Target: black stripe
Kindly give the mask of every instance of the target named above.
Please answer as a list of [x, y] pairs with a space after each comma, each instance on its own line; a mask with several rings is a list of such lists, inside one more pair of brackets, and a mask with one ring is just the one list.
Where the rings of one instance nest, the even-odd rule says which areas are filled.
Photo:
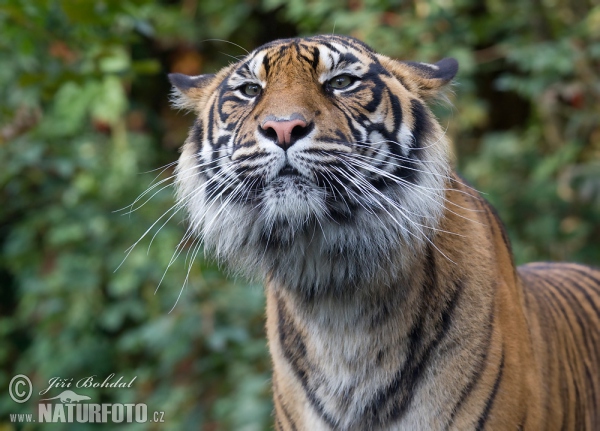
[[492, 337], [494, 326], [495, 313], [494, 312], [495, 306], [493, 301], [489, 314], [490, 318], [487, 327], [486, 334], [484, 338], [487, 342], [481, 355], [479, 360], [475, 366], [475, 370], [470, 380], [461, 392], [459, 399], [452, 411], [450, 419], [444, 430], [449, 430], [452, 426], [456, 418], [457, 413], [461, 410], [462, 406], [474, 389], [476, 385], [480, 382], [483, 375], [483, 371], [485, 370], [488, 363], [488, 357], [492, 341]]
[[194, 123], [190, 132], [191, 141], [195, 147], [195, 151], [193, 152], [200, 151], [202, 144], [203, 140], [204, 128], [202, 122], [198, 120]]
[[[375, 112], [379, 107], [382, 100], [382, 96], [384, 89], [388, 90], [383, 84], [381, 80], [377, 78], [378, 79], [373, 79], [373, 86], [370, 90], [372, 97], [370, 101], [367, 104], [361, 103], [360, 110], [366, 110], [371, 113]], [[359, 115], [358, 121], [362, 124], [371, 119], [357, 111]], [[358, 86], [357, 90], [361, 88]]]
[[207, 130], [208, 133], [207, 138], [208, 143], [213, 146], [216, 144], [213, 141], [214, 135], [213, 131], [214, 125], [214, 111], [217, 109], [216, 106], [213, 106], [212, 109], [209, 109], [208, 125]]
[[[504, 225], [496, 210], [492, 205], [488, 204], [490, 211], [499, 227], [503, 241], [506, 247], [512, 258], [512, 247], [507, 233]], [[513, 267], [514, 269], [514, 264]]]
[[269, 57], [268, 55], [264, 55], [262, 63], [265, 70], [265, 76], [268, 77], [270, 70], [271, 67], [269, 61]]
[[566, 264], [562, 263], [550, 262], [541, 261], [525, 265], [533, 269], [542, 269], [557, 270], [572, 271], [577, 273], [594, 282], [589, 286], [593, 289], [600, 294], [600, 278], [596, 278], [592, 273], [600, 273], [600, 269], [592, 266], [588, 266], [577, 264]]
[[209, 180], [206, 184], [206, 188], [205, 192], [206, 200], [209, 200], [221, 194], [225, 191], [225, 185], [220, 182], [211, 181]]
[[353, 53], [347, 52], [348, 53], [344, 53], [339, 56], [339, 63], [335, 66], [349, 66], [361, 62]]
[[226, 145], [229, 141], [231, 137], [231, 135], [223, 135], [218, 138], [216, 144], [215, 142], [215, 147], [219, 148]]
[[[562, 418], [561, 430], [567, 430], [568, 417], [570, 413], [569, 407], [571, 404], [570, 394], [567, 383], [572, 380], [568, 373], [573, 374], [570, 364], [569, 350], [567, 347], [568, 341], [571, 337], [567, 337], [565, 331], [559, 330], [555, 325], [555, 341], [564, 348], [561, 353], [553, 352], [550, 354], [558, 355], [557, 366], [560, 389], [559, 394], [560, 402], [564, 407]], [[543, 282], [542, 288], [539, 291], [544, 299], [548, 311], [553, 313], [552, 319], [558, 323], [561, 315], [569, 326], [569, 331], [573, 332], [569, 321], [564, 314], [564, 312], [559, 306], [557, 309], [557, 299], [551, 292], [555, 287], [551, 282], [550, 284], [546, 278], [540, 277]], [[562, 340], [557, 337], [562, 336]]]
[[403, 119], [401, 105], [399, 98], [388, 89], [387, 90], [387, 94], [389, 98], [394, 121], [393, 129], [395, 134], [397, 134], [401, 125]]
[[[405, 413], [417, 390], [428, 367], [431, 356], [452, 327], [452, 317], [458, 303], [463, 287], [462, 281], [450, 282], [450, 285], [438, 286], [437, 273], [434, 255], [430, 245], [427, 254], [425, 273], [429, 276], [423, 288], [423, 297], [434, 297], [446, 293], [451, 296], [444, 304], [438, 304], [442, 301], [434, 301], [430, 304], [423, 302], [408, 337], [408, 356], [403, 365], [397, 372], [393, 380], [384, 388], [376, 392], [371, 401], [366, 405], [364, 421], [366, 425], [381, 425], [400, 419]], [[435, 325], [436, 331], [433, 336], [427, 336], [432, 332], [430, 328], [426, 328], [425, 322]], [[442, 309], [431, 309], [440, 305]]]
[[398, 75], [394, 75], [395, 79], [399, 81], [402, 86], [409, 91], [412, 91], [412, 87], [406, 84], [406, 83], [402, 77]]
[[[588, 336], [592, 345], [592, 348], [588, 356], [592, 360], [592, 364], [596, 364], [600, 363], [600, 345], [598, 341], [600, 334], [597, 329], [600, 327], [600, 316], [596, 307], [594, 300], [590, 297], [587, 289], [574, 280], [567, 277], [564, 277], [573, 284], [578, 291], [584, 295], [587, 302], [590, 303], [596, 312], [598, 319], [594, 320], [585, 310], [580, 300], [576, 297], [574, 293], [570, 291], [569, 292], [574, 298], [581, 312], [575, 314], [579, 320], [579, 314], [583, 315], [587, 325], [587, 331], [583, 331], [587, 346]], [[600, 412], [600, 401], [598, 397], [596, 384], [600, 379], [598, 367], [594, 367], [594, 377], [591, 376], [587, 365], [588, 361], [582, 361], [585, 367], [588, 389], [585, 394], [591, 394], [592, 402], [592, 407], [588, 410], [593, 413], [596, 421]]]
[[[586, 267], [589, 271], [585, 271], [578, 267], [569, 267], [569, 269], [594, 282], [589, 285], [591, 290], [592, 290], [598, 295], [600, 295], [600, 279], [595, 277], [590, 273], [592, 268]], [[586, 293], [586, 298], [593, 306], [599, 317], [600, 313], [595, 305], [595, 302], [591, 300], [588, 293]]]
[[301, 53], [298, 53], [298, 56], [307, 63], [312, 64], [313, 59], [312, 59], [306, 55]]
[[297, 431], [297, 429], [293, 421], [289, 412], [286, 408], [282, 400], [281, 395], [278, 391], [277, 395], [280, 407], [284, 417], [287, 422], [290, 426], [292, 431]]
[[[201, 152], [203, 139], [204, 128], [201, 122], [197, 120], [192, 127], [190, 133], [190, 142], [192, 146], [193, 157], [197, 160], [198, 164], [196, 168], [200, 176], [200, 178], [205, 179], [207, 178], [207, 171], [211, 168], [209, 167], [203, 168], [203, 164], [209, 160], [205, 161], [203, 157]], [[212, 151], [211, 155], [213, 159], [215, 151]]]
[[245, 154], [237, 158], [237, 162], [240, 163], [244, 162], [253, 161], [261, 158], [268, 157], [268, 154], [264, 153], [252, 153], [250, 154]]
[[315, 72], [317, 68], [319, 63], [320, 52], [318, 48], [316, 47], [314, 47], [313, 52], [313, 57], [311, 65], [314, 71], [315, 69]]
[[[331, 51], [337, 53], [341, 52], [340, 51], [330, 43], [325, 41], [321, 41], [320, 43], [325, 46]], [[330, 56], [332, 63], [333, 65], [333, 57]]]
[[342, 114], [346, 117], [347, 123], [348, 126], [352, 134], [352, 137], [355, 142], [362, 141], [363, 139], [362, 135], [359, 129], [356, 128], [354, 124], [354, 118], [346, 113], [344, 110], [341, 110]]
[[[421, 178], [417, 163], [411, 160], [403, 160], [401, 165], [398, 165], [390, 174], [394, 176], [406, 181], [411, 184], [417, 184], [418, 180]], [[397, 184], [395, 181], [393, 184]]]
[[309, 401], [317, 414], [330, 426], [335, 429], [336, 425], [336, 421], [328, 414], [324, 411], [322, 403], [316, 396], [316, 388], [310, 387], [309, 380], [310, 375], [315, 371], [307, 359], [306, 347], [302, 336], [296, 328], [290, 318], [285, 315], [285, 306], [282, 299], [277, 298], [278, 326], [280, 347], [285, 358], [291, 365], [297, 378], [299, 379]]
[[282, 59], [287, 53], [289, 49], [292, 44], [296, 43], [296, 41], [295, 39], [291, 39], [288, 45], [283, 45], [279, 46], [277, 54], [279, 58], [278, 59], [278, 60], [282, 60]]
[[[213, 149], [210, 153], [210, 160], [205, 160], [201, 157], [202, 163], [208, 162], [203, 174], [201, 175], [206, 179], [212, 177], [219, 172], [221, 168], [219, 164], [219, 157], [220, 157], [218, 149]], [[198, 169], [203, 169], [200, 165]]]
[[482, 431], [484, 428], [488, 419], [489, 415], [498, 392], [499, 387], [502, 379], [505, 361], [504, 350], [502, 352], [501, 360], [498, 373], [496, 377], [492, 391], [490, 395], [486, 401], [484, 409], [478, 421], [476, 429], [478, 431]]
[[[556, 332], [557, 319], [552, 311], [552, 307], [549, 303], [549, 299], [545, 295], [543, 291], [546, 287], [541, 276], [537, 271], [528, 273], [533, 276], [534, 289], [529, 290], [535, 294], [539, 311], [539, 317], [541, 320], [541, 324], [546, 333], [545, 342], [545, 354], [548, 359], [546, 373], [552, 379], [555, 373], [560, 373], [560, 370], [557, 371], [557, 364], [551, 359], [555, 357], [555, 351], [553, 348], [556, 344], [551, 341], [548, 334]], [[545, 406], [546, 424], [548, 418], [552, 416], [553, 402], [554, 400], [550, 398], [549, 394], [545, 394]]]
[[[400, 402], [394, 410], [393, 418], [398, 419], [404, 414], [421, 382], [424, 373], [428, 366], [431, 355], [445, 337], [452, 325], [452, 316], [463, 288], [462, 282], [459, 282], [455, 287], [453, 295], [442, 314], [441, 323], [441, 327], [432, 341], [426, 348], [421, 357], [412, 363], [407, 363], [411, 367], [405, 370], [405, 376], [406, 380], [402, 383], [408, 390], [408, 394]], [[421, 341], [411, 338], [411, 344], [414, 343], [415, 350]]]
[[423, 104], [419, 100], [415, 99], [411, 99], [410, 105], [411, 112], [414, 120], [414, 124], [412, 129], [412, 133], [414, 137], [415, 148], [421, 149], [423, 144], [422, 140], [429, 132], [431, 128], [430, 120], [428, 116], [427, 111]]
[[[573, 347], [577, 352], [579, 361], [585, 372], [585, 381], [582, 381], [584, 388], [583, 393], [584, 397], [582, 402], [577, 404], [577, 409], [581, 411], [576, 415], [577, 419], [585, 417], [584, 411], [593, 411], [599, 405], [597, 399], [595, 389], [592, 382], [598, 381], [598, 376], [593, 376], [587, 361], [585, 358], [591, 359], [595, 359], [594, 363], [598, 363], [599, 355], [598, 345], [596, 344], [590, 331], [597, 327], [598, 322], [590, 322], [588, 314], [582, 306], [579, 300], [567, 285], [556, 286], [552, 282], [548, 280], [548, 284], [555, 287], [557, 294], [561, 296], [570, 307], [572, 311], [583, 338], [586, 352], [580, 351], [583, 347], [580, 342], [576, 342]], [[580, 286], [577, 280], [570, 279], [563, 274], [563, 281], [567, 282], [571, 285], [585, 292], [584, 288]], [[591, 393], [592, 409], [587, 408], [588, 394]], [[578, 396], [577, 382], [581, 380], [574, 377], [574, 383]], [[586, 326], [582, 320], [582, 315], [587, 323]], [[571, 330], [573, 332], [569, 321], [568, 323]], [[566, 320], [567, 314], [563, 313]]]
[[[219, 105], [222, 109], [227, 102], [231, 102], [234, 104], [246, 103], [246, 99], [237, 96], [236, 93], [230, 93], [219, 98]], [[220, 113], [220, 117], [224, 123], [227, 118], [228, 120], [230, 114], [225, 113], [221, 108]]]
[[[572, 279], [563, 275], [563, 278], [569, 281], [574, 288], [585, 297], [585, 299], [592, 308], [596, 316], [599, 321], [591, 322], [588, 327], [590, 328], [595, 328], [599, 326], [600, 316], [600, 311], [594, 299], [587, 288], [588, 286], [584, 286], [580, 284], [577, 280]], [[569, 269], [578, 274], [582, 275], [586, 275], [587, 273], [576, 268], [569, 267]], [[600, 353], [598, 350], [598, 345], [592, 341], [596, 354], [600, 355]], [[574, 298], [577, 303], [581, 308], [583, 310], [581, 303], [575, 296]], [[544, 278], [542, 279], [551, 284], [550, 280]], [[582, 314], [584, 314], [589, 317], [586, 312]], [[578, 320], [579, 316], [576, 312]], [[574, 296], [574, 293], [570, 292]]]
[[[563, 372], [560, 361], [556, 361], [556, 371], [552, 365], [555, 362], [550, 360], [556, 357], [556, 352], [553, 348], [559, 340], [555, 339], [552, 342], [549, 337], [550, 334], [559, 334], [557, 327], [558, 317], [552, 301], [547, 295], [547, 287], [545, 283], [545, 279], [538, 271], [532, 270], [528, 275], [533, 276], [535, 282], [536, 280], [540, 282], [535, 284], [533, 292], [537, 293], [536, 297], [541, 311], [540, 316], [544, 319], [545, 334], [546, 356], [548, 359], [548, 368], [545, 373], [553, 379], [555, 371], [561, 384], [560, 396], [563, 396], [566, 390], [562, 384], [564, 383]], [[551, 417], [553, 413], [553, 405], [554, 399], [550, 399], [550, 397], [546, 396], [546, 418]], [[563, 413], [561, 430], [565, 430], [565, 416]], [[563, 397], [560, 402], [566, 402]]]
[[[563, 366], [568, 369], [568, 374], [567, 379], [572, 382], [575, 393], [575, 409], [574, 413], [575, 417], [575, 429], [582, 429], [579, 425], [581, 414], [581, 410], [583, 402], [578, 384], [579, 379], [574, 371], [573, 363], [576, 363], [576, 359], [584, 356], [579, 348], [579, 342], [569, 342], [576, 339], [576, 334], [572, 322], [565, 309], [565, 305], [573, 306], [563, 294], [563, 290], [566, 290], [565, 286], [557, 284], [552, 280], [546, 279], [546, 284], [551, 288], [546, 290], [547, 294], [552, 297], [555, 310], [562, 316], [562, 320], [566, 323], [570, 334], [562, 333], [564, 351], [560, 353], [565, 355], [561, 361]], [[585, 334], [584, 328], [581, 325], [581, 321], [577, 318], [582, 333]], [[584, 363], [586, 374], [591, 378], [589, 371]], [[572, 404], [569, 402], [564, 404], [566, 409]], [[572, 310], [575, 315], [576, 313]]]
[[[571, 308], [577, 308], [578, 312], [573, 311], [582, 333], [585, 340], [586, 347], [588, 347], [589, 354], [593, 353], [598, 356], [600, 356], [600, 345], [596, 343], [596, 337], [594, 335], [598, 336], [599, 334], [592, 330], [600, 326], [600, 321], [592, 321], [591, 317], [584, 308], [580, 300], [571, 289], [567, 288], [561, 293], [569, 296], [571, 300]], [[563, 278], [587, 297], [585, 299], [593, 303], [587, 294], [585, 287], [581, 286], [578, 281], [570, 278], [563, 275]], [[583, 323], [582, 316], [586, 323], [586, 324]]]

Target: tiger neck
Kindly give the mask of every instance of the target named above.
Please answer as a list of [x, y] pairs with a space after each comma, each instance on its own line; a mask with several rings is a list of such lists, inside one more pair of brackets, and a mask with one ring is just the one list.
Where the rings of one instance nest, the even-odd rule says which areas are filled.
[[[382, 417], [401, 418], [410, 409], [414, 416], [423, 415], [423, 406], [415, 408], [421, 398], [413, 392], [419, 387], [424, 395], [441, 387], [430, 381], [443, 372], [438, 369], [444, 356], [467, 351], [471, 355], [464, 362], [462, 372], [472, 373], [483, 356], [486, 337], [490, 337], [494, 302], [493, 283], [482, 287], [476, 274], [491, 263], [482, 257], [475, 266], [469, 250], [474, 250], [476, 241], [473, 224], [460, 216], [446, 214], [459, 237], [440, 232], [418, 258], [412, 262], [409, 271], [403, 271], [387, 285], [355, 287], [350, 295], [326, 296], [308, 298], [297, 291], [273, 283], [267, 284], [267, 300], [268, 338], [274, 366], [274, 390], [277, 397], [285, 394], [304, 393], [307, 399], [287, 399], [283, 404], [309, 404], [320, 419], [332, 428], [353, 429], [355, 423], [367, 424]], [[444, 400], [441, 393], [434, 401], [443, 407]], [[386, 388], [384, 393], [373, 394], [373, 388]], [[467, 309], [469, 313], [456, 312]], [[450, 229], [442, 223], [444, 230]]]
[[[301, 328], [300, 332], [309, 339], [309, 343], [320, 342], [322, 351], [336, 356], [336, 349], [341, 353], [340, 360], [347, 359], [349, 364], [360, 359], [361, 349], [369, 362], [377, 351], [381, 350], [377, 355], [385, 355], [385, 350], [393, 347], [396, 351], [404, 349], [409, 350], [413, 344], [439, 332], [451, 317], [463, 291], [463, 283], [460, 277], [445, 277], [437, 267], [440, 256], [430, 244], [421, 261], [413, 264], [410, 273], [401, 275], [394, 282], [376, 289], [372, 286], [354, 286], [350, 295], [320, 295], [316, 297], [308, 297], [297, 290], [268, 284], [267, 293], [276, 308], [279, 342], [285, 343], [287, 337], [296, 338], [302, 334], [288, 334], [292, 327]], [[371, 341], [373, 346], [365, 348]], [[373, 350], [376, 342], [378, 349]]]
[[[307, 405], [297, 393], [304, 394], [320, 422], [306, 423], [306, 429], [315, 429], [327, 425], [332, 429], [355, 429], [356, 424], [375, 424], [379, 417], [399, 417], [408, 412], [412, 402], [411, 388], [416, 387], [425, 379], [436, 355], [448, 342], [457, 343], [455, 337], [446, 338], [452, 317], [463, 294], [463, 287], [459, 279], [441, 283], [435, 271], [435, 257], [429, 256], [410, 276], [380, 290], [345, 298], [323, 297], [308, 302], [296, 292], [271, 286], [267, 288], [267, 313], [272, 325], [267, 325], [270, 346], [274, 367], [274, 389], [276, 397], [288, 398], [281, 405]], [[379, 396], [374, 396], [373, 388], [388, 388]], [[295, 411], [299, 418], [308, 412]]]

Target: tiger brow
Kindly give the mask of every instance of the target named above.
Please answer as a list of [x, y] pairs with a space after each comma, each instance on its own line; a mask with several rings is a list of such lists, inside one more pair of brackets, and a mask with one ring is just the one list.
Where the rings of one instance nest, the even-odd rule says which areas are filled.
[[241, 65], [235, 72], [239, 75], [244, 78], [254, 78], [254, 74], [250, 68], [250, 64], [249, 66], [250, 61], [247, 61]]
[[345, 67], [353, 65], [357, 63], [360, 63], [360, 60], [354, 54], [350, 53], [345, 53], [340, 55], [338, 60], [334, 66], [334, 68], [345, 68]]
[[299, 49], [299, 57], [303, 59], [306, 63], [310, 64], [313, 70], [316, 70], [319, 63], [320, 52], [317, 46], [313, 46], [301, 43], [297, 46], [302, 50]]

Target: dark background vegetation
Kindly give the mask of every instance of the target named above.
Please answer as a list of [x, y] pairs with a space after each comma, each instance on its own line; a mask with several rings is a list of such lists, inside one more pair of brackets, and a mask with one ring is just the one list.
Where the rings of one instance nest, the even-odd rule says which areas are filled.
[[[356, 36], [383, 53], [403, 59], [434, 61], [452, 55], [461, 65], [450, 108], [435, 108], [453, 143], [460, 171], [495, 204], [508, 227], [518, 264], [533, 260], [571, 260], [600, 265], [600, 8], [594, 0], [442, 0], [438, 1], [334, 0], [191, 0], [158, 2], [142, 0], [0, 0], [0, 389], [0, 429], [89, 429], [91, 425], [51, 426], [9, 424], [8, 413], [36, 411], [38, 392], [24, 405], [12, 402], [6, 389], [12, 376], [21, 372], [32, 378], [36, 392], [45, 387], [52, 376], [79, 379], [88, 375], [138, 377], [130, 390], [79, 390], [96, 402], [139, 402], [165, 412], [166, 425], [132, 424], [130, 429], [270, 430], [269, 364], [263, 327], [263, 295], [260, 287], [225, 278], [215, 265], [196, 257], [187, 281], [189, 245], [171, 267], [155, 291], [186, 228], [183, 215], [162, 217], [117, 270], [127, 250], [174, 204], [172, 187], [154, 189], [151, 201], [130, 213], [116, 211], [129, 205], [153, 183], [169, 177], [192, 118], [169, 108], [167, 72], [212, 73], [256, 46], [276, 38], [331, 32]], [[182, 298], [170, 314], [183, 286]]]

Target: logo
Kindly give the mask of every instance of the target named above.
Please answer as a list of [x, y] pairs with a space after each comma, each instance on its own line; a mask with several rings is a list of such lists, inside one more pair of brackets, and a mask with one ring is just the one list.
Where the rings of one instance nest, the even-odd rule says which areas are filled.
[[74, 392], [70, 390], [66, 390], [57, 396], [52, 398], [42, 399], [39, 401], [47, 401], [51, 400], [58, 399], [63, 403], [70, 403], [79, 402], [83, 400], [90, 400], [90, 397], [82, 395], [79, 395]]
[[[112, 404], [104, 403], [100, 404], [91, 402], [91, 398], [87, 395], [79, 394], [70, 389], [62, 390], [61, 394], [51, 397], [47, 394], [51, 389], [60, 388], [68, 388], [72, 386], [76, 388], [95, 388], [118, 389], [130, 388], [137, 377], [126, 379], [122, 376], [115, 380], [114, 372], [102, 380], [98, 379], [95, 375], [82, 378], [76, 381], [71, 378], [53, 377], [49, 379], [47, 387], [39, 392], [39, 396], [47, 396], [38, 400], [37, 409], [37, 414], [9, 414], [12, 423], [34, 422], [57, 423], [129, 423], [164, 422], [164, 412], [160, 411], [151, 412], [149, 417], [147, 405], [142, 403], [130, 404], [124, 404], [116, 403]], [[9, 394], [16, 403], [24, 403], [30, 399], [33, 391], [33, 386], [30, 379], [26, 375], [19, 374], [12, 378], [9, 385]]]
[[[12, 378], [9, 384], [9, 394], [13, 401], [19, 403], [23, 403], [27, 401], [31, 396], [33, 388], [31, 381], [28, 377], [22, 374], [18, 374]], [[28, 392], [25, 392], [22, 387], [28, 388]]]

